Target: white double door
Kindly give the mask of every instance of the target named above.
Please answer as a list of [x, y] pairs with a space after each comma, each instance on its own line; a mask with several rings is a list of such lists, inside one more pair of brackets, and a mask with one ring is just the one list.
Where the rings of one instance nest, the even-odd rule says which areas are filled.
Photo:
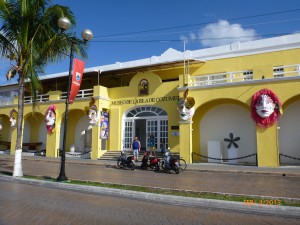
[[151, 133], [153, 133], [155, 140], [156, 146], [156, 150], [160, 150], [160, 144], [162, 140], [166, 143], [167, 143], [168, 139], [168, 122], [167, 118], [152, 118], [154, 117], [147, 118], [144, 117], [140, 118], [126, 118], [125, 121], [125, 127], [123, 135], [123, 142], [124, 150], [130, 150], [130, 147], [133, 140], [136, 135], [139, 139], [141, 143], [141, 149], [144, 150], [149, 150], [149, 138]]

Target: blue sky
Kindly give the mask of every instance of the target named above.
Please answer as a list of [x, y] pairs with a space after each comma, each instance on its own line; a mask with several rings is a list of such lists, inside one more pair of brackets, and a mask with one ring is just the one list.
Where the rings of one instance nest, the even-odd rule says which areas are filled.
[[[131, 0], [85, 0], [55, 0], [51, 3], [69, 6], [75, 15], [77, 22], [76, 28], [72, 30], [79, 38], [83, 29], [88, 28], [93, 31], [94, 37], [88, 46], [88, 57], [85, 68], [147, 58], [160, 55], [170, 47], [180, 51], [184, 50], [183, 40], [185, 40], [185, 50], [192, 50], [211, 47], [234, 42], [238, 40], [246, 41], [293, 33], [300, 32], [300, 0], [243, 0], [191, 0], [187, 1], [177, 0], [155, 0], [151, 1]], [[69, 60], [68, 58], [57, 64], [49, 64], [46, 68], [46, 74], [64, 72], [68, 70]], [[1, 59], [0, 66], [0, 84], [6, 81], [5, 76], [8, 64]]]

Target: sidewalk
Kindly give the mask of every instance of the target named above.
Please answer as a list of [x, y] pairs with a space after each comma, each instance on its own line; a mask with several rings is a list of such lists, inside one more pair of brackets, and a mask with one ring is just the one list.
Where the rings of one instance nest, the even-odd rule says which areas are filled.
[[[212, 163], [203, 162], [199, 163], [188, 164], [187, 170], [199, 171], [204, 172], [220, 172], [225, 173], [223, 172], [232, 173], [251, 173], [275, 175], [286, 176], [300, 176], [300, 164], [296, 165], [285, 165], [278, 167], [261, 167], [245, 165], [232, 165], [224, 163], [223, 164], [217, 163]], [[115, 166], [117, 161], [111, 160], [94, 160], [88, 159], [70, 158], [66, 158], [66, 162], [75, 164], [98, 165], [106, 165]], [[51, 158], [39, 156], [22, 156], [22, 160], [28, 160], [45, 162], [49, 161], [50, 162], [60, 162], [61, 158]], [[4, 154], [0, 154], [0, 158], [2, 157], [7, 159], [14, 160], [14, 156]], [[139, 161], [138, 165], [141, 163]]]
[[[200, 163], [187, 164], [187, 170], [199, 171], [204, 172], [220, 172], [225, 173], [223, 172], [234, 173], [251, 173], [275, 175], [286, 176], [300, 176], [300, 165], [289, 165], [277, 167], [261, 167], [245, 165], [232, 165], [224, 163], [223, 164], [217, 163], [209, 163], [204, 162]], [[111, 160], [97, 160], [85, 159], [69, 158], [65, 158], [68, 163], [80, 164], [93, 165], [106, 165], [115, 166], [117, 161]], [[50, 158], [38, 156], [23, 156], [22, 159], [25, 160], [43, 161], [48, 162], [46, 161], [53, 162], [60, 162], [61, 158]], [[14, 156], [7, 156], [10, 158], [14, 158]], [[141, 162], [136, 163], [139, 165]]]

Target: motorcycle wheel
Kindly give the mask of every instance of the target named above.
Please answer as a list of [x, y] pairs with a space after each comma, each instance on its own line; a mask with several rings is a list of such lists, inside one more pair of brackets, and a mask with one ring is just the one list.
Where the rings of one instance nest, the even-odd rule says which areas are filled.
[[141, 164], [141, 169], [146, 170], [147, 166], [146, 164]]
[[161, 167], [164, 171], [165, 169], [164, 160], [163, 162], [162, 160], [161, 165]]
[[117, 162], [117, 166], [120, 168], [124, 168], [124, 166], [121, 160], [119, 159]]
[[155, 165], [155, 171], [159, 171], [160, 169], [159, 164], [157, 162]]
[[176, 174], [179, 174], [179, 169], [177, 165], [174, 165], [174, 170]]
[[129, 165], [129, 168], [132, 170], [136, 169], [135, 168], [135, 166], [133, 162], [132, 161]]

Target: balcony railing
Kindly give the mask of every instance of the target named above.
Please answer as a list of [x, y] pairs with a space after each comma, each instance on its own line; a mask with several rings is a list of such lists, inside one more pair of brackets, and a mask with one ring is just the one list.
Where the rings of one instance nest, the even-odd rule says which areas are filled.
[[276, 67], [273, 68], [273, 74], [274, 78], [287, 77], [300, 76], [300, 64], [295, 64], [297, 65], [280, 66]]
[[[76, 95], [76, 99], [81, 98], [92, 97], [93, 95], [93, 89], [82, 89], [84, 90], [79, 90], [78, 94]], [[63, 92], [61, 98], [62, 99], [66, 99], [67, 97], [67, 92]]]
[[[204, 86], [222, 84], [237, 82], [246, 82], [250, 80], [253, 80], [253, 72], [250, 70], [244, 70], [246, 71], [228, 72], [205, 75], [194, 76], [190, 76], [188, 82], [188, 86]], [[279, 79], [283, 77], [291, 77], [300, 76], [300, 64], [294, 64], [296, 65], [291, 65], [274, 67], [273, 70], [273, 77]], [[260, 77], [257, 79], [261, 79], [261, 76], [257, 76]]]
[[[45, 102], [49, 101], [49, 95], [47, 94], [40, 94], [42, 95], [37, 95], [37, 102]], [[33, 101], [33, 97], [31, 96], [25, 96], [24, 99], [24, 103], [32, 103]]]
[[0, 106], [10, 105], [14, 104], [14, 97], [3, 97], [5, 98], [0, 98]]
[[228, 72], [223, 73], [195, 76], [189, 77], [189, 86], [204, 86], [211, 85], [228, 83], [246, 81], [251, 80], [253, 79], [253, 75], [252, 71], [248, 70], [244, 71]]

